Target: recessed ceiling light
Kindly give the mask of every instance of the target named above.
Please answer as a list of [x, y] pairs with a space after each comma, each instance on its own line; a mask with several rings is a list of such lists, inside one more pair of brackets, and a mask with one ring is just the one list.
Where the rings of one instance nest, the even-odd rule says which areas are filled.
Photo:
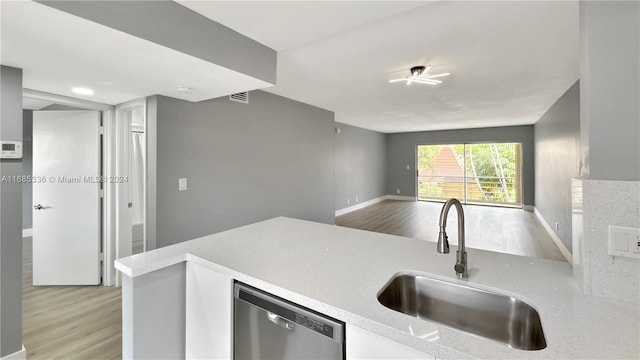
[[79, 87], [75, 87], [71, 90], [76, 94], [81, 95], [94, 95], [94, 91], [90, 89], [86, 88]]

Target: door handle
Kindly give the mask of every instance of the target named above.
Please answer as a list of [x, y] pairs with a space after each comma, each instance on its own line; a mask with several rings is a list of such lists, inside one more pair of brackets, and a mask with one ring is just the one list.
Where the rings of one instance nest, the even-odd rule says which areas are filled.
[[290, 331], [294, 331], [295, 329], [295, 323], [291, 322], [292, 321], [287, 320], [276, 314], [271, 312], [267, 312], [267, 316], [269, 320], [270, 321], [275, 324], [285, 329]]
[[34, 206], [35, 211], [36, 210], [40, 210], [45, 209], [45, 206], [41, 205], [42, 204], [38, 204]]

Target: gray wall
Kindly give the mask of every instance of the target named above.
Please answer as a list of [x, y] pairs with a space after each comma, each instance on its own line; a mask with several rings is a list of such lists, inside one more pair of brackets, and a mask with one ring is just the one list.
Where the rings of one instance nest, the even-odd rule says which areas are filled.
[[335, 209], [337, 210], [386, 195], [386, 138], [384, 134], [336, 122], [335, 127], [340, 129], [340, 133], [335, 133]]
[[[160, 247], [278, 216], [285, 216], [334, 224], [334, 113], [262, 91], [252, 91], [249, 105], [231, 101], [226, 97], [195, 103], [157, 95], [157, 163], [156, 218], [157, 226], [156, 245]], [[188, 191], [178, 192], [178, 178], [188, 178]]]
[[69, 13], [104, 25], [198, 58], [251, 76], [273, 84], [276, 82], [276, 73], [277, 55], [276, 51], [260, 43], [183, 6], [172, 1], [37, 1], [44, 4]]
[[[13, 353], [22, 350], [22, 183], [3, 180], [0, 184], [0, 350], [0, 358]], [[5, 66], [0, 66], [0, 139], [18, 141], [23, 138], [22, 131], [23, 126], [22, 115], [22, 70]], [[0, 176], [9, 177], [22, 175], [22, 160], [6, 160], [0, 160]]]
[[387, 193], [396, 195], [396, 189], [400, 189], [400, 196], [406, 196], [415, 197], [416, 179], [416, 145], [495, 142], [522, 142], [522, 171], [523, 205], [534, 205], [534, 132], [532, 124], [525, 126], [500, 127], [470, 129], [387, 134]]
[[184, 359], [185, 355], [186, 307], [186, 263], [183, 262], [133, 278], [122, 274], [122, 283], [123, 359]]
[[571, 207], [571, 177], [578, 177], [578, 170], [580, 143], [580, 93], [579, 82], [576, 82], [538, 121], [534, 126], [535, 140], [535, 206], [546, 221], [553, 228], [558, 222], [558, 229], [556, 233], [568, 250], [572, 251], [572, 231], [571, 224], [572, 220]]
[[580, 93], [581, 99], [581, 144], [582, 148], [581, 163], [581, 176], [589, 179], [635, 181], [640, 180], [640, 110], [639, 102], [640, 93], [640, 1], [580, 1], [581, 46]]
[[[23, 110], [23, 171], [24, 175], [32, 175], [32, 145], [33, 111], [29, 110]], [[32, 182], [25, 182], [23, 185], [23, 190], [22, 205], [23, 203], [22, 214], [23, 218], [22, 225], [23, 230], [32, 228]]]

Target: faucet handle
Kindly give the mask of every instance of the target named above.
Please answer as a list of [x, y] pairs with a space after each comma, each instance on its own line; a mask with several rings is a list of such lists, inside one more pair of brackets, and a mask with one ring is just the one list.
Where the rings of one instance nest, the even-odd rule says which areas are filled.
[[456, 274], [459, 278], [468, 278], [467, 263], [467, 255], [466, 251], [461, 253], [460, 251], [457, 251], [457, 259], [456, 263], [454, 267]]

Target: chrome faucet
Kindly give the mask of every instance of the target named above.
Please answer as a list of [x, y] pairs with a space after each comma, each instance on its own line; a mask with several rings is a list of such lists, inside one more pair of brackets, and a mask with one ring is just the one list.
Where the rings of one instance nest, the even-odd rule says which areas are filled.
[[446, 233], [446, 227], [447, 217], [449, 210], [452, 205], [455, 205], [458, 217], [458, 250], [456, 254], [456, 263], [454, 267], [456, 274], [459, 278], [468, 278], [467, 263], [467, 255], [465, 247], [464, 216], [462, 205], [457, 199], [451, 197], [444, 205], [441, 212], [439, 222], [440, 231], [438, 239], [437, 252], [445, 254], [450, 252], [449, 248], [448, 237]]

